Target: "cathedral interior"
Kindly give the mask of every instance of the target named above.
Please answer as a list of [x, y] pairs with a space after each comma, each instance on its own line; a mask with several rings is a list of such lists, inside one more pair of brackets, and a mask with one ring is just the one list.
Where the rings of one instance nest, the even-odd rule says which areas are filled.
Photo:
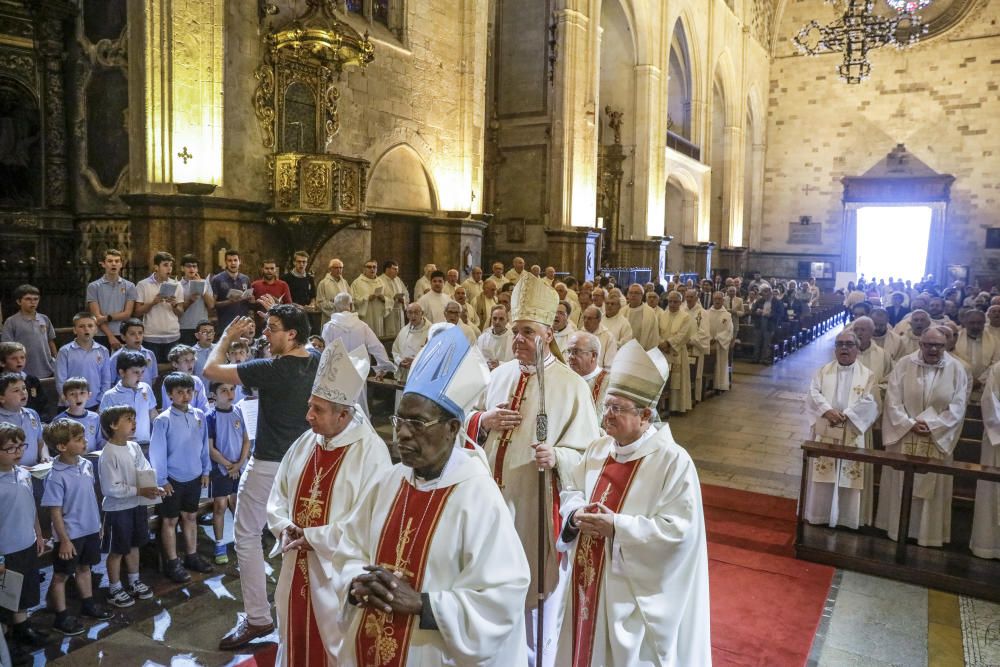
[[[1000, 1], [986, 0], [0, 0], [0, 292], [4, 314], [17, 311], [12, 289], [26, 282], [40, 287], [44, 311], [57, 327], [67, 326], [108, 247], [122, 250], [133, 282], [149, 275], [154, 253], [194, 254], [211, 273], [223, 267], [226, 250], [238, 249], [251, 272], [271, 257], [284, 267], [303, 249], [317, 279], [336, 256], [351, 281], [369, 258], [398, 261], [403, 282], [411, 286], [429, 262], [469, 277], [473, 267], [518, 258], [587, 281], [607, 270], [644, 270], [652, 283], [665, 283], [671, 275], [812, 277], [825, 293], [839, 287], [838, 276], [884, 273], [860, 239], [871, 209], [919, 209], [927, 214], [915, 247], [924, 260], [912, 273], [915, 281], [928, 274], [985, 288], [1000, 284]], [[923, 615], [884, 622], [899, 653], [881, 647], [811, 652], [808, 664], [960, 664], [934, 658], [956, 641], [925, 588], [887, 589], [884, 597], [862, 601], [875, 585], [847, 572], [841, 613], [882, 623], [897, 600], [916, 595]], [[817, 35], [857, 7], [894, 34], [888, 45], [858, 54], [817, 46]], [[776, 457], [778, 481], [741, 479], [721, 445], [703, 478], [794, 498], [801, 438]], [[762, 392], [803, 392], [810, 371], [787, 365], [766, 380], [743, 383]], [[693, 422], [675, 428], [678, 441], [713, 437]], [[820, 628], [829, 632], [873, 634], [838, 620]], [[921, 24], [892, 23], [897, 11], [917, 8]], [[883, 255], [909, 252], [905, 229]], [[990, 607], [994, 644], [1000, 613]], [[922, 634], [911, 637], [906, 624], [922, 625]], [[787, 440], [806, 435], [789, 425]], [[747, 414], [761, 405], [746, 397]]]

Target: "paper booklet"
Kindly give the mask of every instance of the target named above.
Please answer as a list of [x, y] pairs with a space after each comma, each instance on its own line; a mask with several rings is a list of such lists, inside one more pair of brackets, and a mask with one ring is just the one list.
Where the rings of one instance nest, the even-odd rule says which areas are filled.
[[237, 403], [236, 407], [240, 409], [246, 428], [248, 438], [252, 441], [256, 439], [259, 405], [259, 401], [255, 398], [245, 398]]
[[160, 297], [167, 298], [175, 297], [178, 284], [172, 281], [167, 281], [160, 284], [158, 294]]
[[235, 289], [230, 289], [227, 295], [227, 300], [242, 300], [249, 297], [252, 297], [253, 293], [252, 289], [243, 290]]
[[[157, 487], [155, 470], [150, 469], [148, 470], [136, 470], [136, 486], [140, 489], [144, 488]], [[154, 505], [161, 502], [160, 498], [150, 499], [140, 496], [139, 501], [140, 505]]]
[[9, 569], [7, 569], [3, 575], [0, 575], [0, 608], [8, 609], [13, 612], [17, 612], [19, 608], [19, 603], [23, 582], [23, 574]]
[[205, 281], [201, 280], [196, 280], [188, 282], [188, 288], [189, 294], [194, 295], [203, 295], [205, 291]]

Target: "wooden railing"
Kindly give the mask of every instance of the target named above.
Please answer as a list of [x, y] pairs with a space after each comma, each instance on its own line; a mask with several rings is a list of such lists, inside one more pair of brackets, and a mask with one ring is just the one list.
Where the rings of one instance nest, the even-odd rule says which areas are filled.
[[[884, 451], [806, 441], [802, 446], [803, 453], [796, 536], [796, 556], [804, 559], [1000, 602], [1000, 561], [975, 557], [965, 549], [950, 545], [943, 548], [924, 548], [908, 542], [915, 475], [930, 473], [1000, 484], [1000, 468], [965, 462], [945, 461]], [[894, 544], [884, 532], [869, 528], [854, 530], [812, 525], [804, 520], [804, 506], [809, 487], [809, 471], [811, 459], [825, 457], [890, 467], [903, 473], [900, 513], [897, 528], [898, 539]]]

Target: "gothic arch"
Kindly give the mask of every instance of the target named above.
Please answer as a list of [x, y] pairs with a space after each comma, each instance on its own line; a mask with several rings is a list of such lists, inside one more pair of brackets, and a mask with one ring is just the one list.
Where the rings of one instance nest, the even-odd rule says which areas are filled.
[[[684, 9], [673, 20], [665, 22], [663, 38], [663, 43], [667, 45], [664, 70], [669, 73], [669, 59], [672, 48], [679, 47], [685, 53], [689, 87], [688, 94], [690, 102], [690, 137], [685, 137], [697, 145], [703, 145], [706, 139], [700, 111], [705, 104], [706, 94], [704, 88], [704, 66], [700, 59], [700, 51], [692, 46], [700, 43], [698, 35], [694, 27], [695, 23]], [[669, 80], [666, 87], [669, 89]], [[668, 108], [670, 103], [668, 98]]]
[[397, 211], [416, 213], [432, 213], [438, 209], [438, 200], [436, 187], [432, 176], [421, 157], [413, 147], [403, 142], [392, 146], [380, 155], [371, 168], [367, 191], [367, 205], [370, 210]]

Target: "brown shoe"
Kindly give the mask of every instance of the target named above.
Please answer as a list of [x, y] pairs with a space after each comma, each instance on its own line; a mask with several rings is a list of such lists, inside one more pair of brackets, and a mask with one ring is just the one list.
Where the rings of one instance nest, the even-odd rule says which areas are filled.
[[245, 646], [255, 639], [267, 636], [274, 631], [274, 624], [270, 623], [266, 625], [253, 625], [249, 623], [245, 617], [241, 616], [236, 626], [228, 633], [223, 637], [219, 644], [219, 650], [234, 650]]

